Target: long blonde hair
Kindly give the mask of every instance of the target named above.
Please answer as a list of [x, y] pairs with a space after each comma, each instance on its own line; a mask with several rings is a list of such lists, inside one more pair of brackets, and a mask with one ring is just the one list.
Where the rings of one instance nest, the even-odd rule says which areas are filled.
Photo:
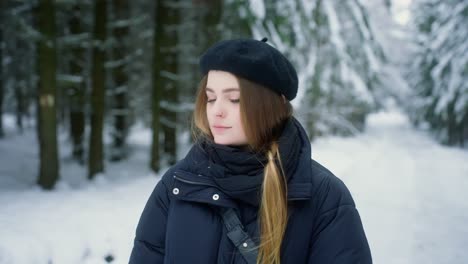
[[[287, 185], [281, 161], [277, 142], [286, 120], [292, 116], [292, 107], [290, 103], [274, 92], [260, 85], [236, 76], [240, 87], [240, 103], [241, 119], [247, 138], [249, 148], [257, 152], [265, 153], [269, 162], [265, 165], [260, 208], [259, 207], [260, 227], [260, 242], [257, 263], [280, 263], [281, 244], [284, 236], [287, 224]], [[207, 81], [206, 75], [199, 84], [195, 106], [192, 130], [196, 138], [203, 137], [213, 138], [208, 123], [206, 110], [207, 98], [205, 92]]]

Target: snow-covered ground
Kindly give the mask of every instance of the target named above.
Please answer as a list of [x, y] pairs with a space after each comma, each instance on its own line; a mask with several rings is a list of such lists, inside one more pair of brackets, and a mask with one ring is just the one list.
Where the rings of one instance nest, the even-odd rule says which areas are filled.
[[375, 114], [369, 117], [366, 133], [354, 138], [334, 138], [323, 139], [313, 145], [313, 157], [332, 169], [350, 188], [359, 209], [372, 251], [375, 263], [408, 264], [420, 263], [449, 264], [468, 264], [468, 151], [439, 145], [424, 133], [413, 130], [405, 117], [396, 112]]
[[[440, 146], [424, 133], [411, 128], [406, 118], [397, 111], [374, 114], [369, 117], [366, 132], [353, 138], [330, 137], [320, 139], [312, 144], [313, 158], [324, 164], [346, 183], [354, 197], [361, 215], [374, 258], [374, 263], [391, 264], [437, 263], [464, 264], [468, 262], [468, 151]], [[48, 192], [33, 186], [37, 172], [37, 148], [36, 137], [33, 130], [27, 131], [21, 136], [12, 131], [12, 122], [7, 120], [7, 138], [0, 141], [0, 264], [20, 263], [43, 264], [106, 263], [106, 258], [114, 263], [127, 263], [132, 246], [135, 227], [146, 200], [159, 178], [147, 170], [150, 135], [148, 131], [138, 127], [133, 130], [130, 141], [133, 152], [129, 161], [118, 164], [107, 163], [107, 173], [90, 183], [85, 181], [86, 171], [66, 158], [69, 150], [61, 137], [62, 174], [63, 178], [56, 191]]]

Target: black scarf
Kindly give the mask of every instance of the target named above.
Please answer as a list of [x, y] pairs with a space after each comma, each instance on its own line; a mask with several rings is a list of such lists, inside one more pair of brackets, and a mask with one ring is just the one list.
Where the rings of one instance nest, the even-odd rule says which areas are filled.
[[[217, 144], [205, 141], [200, 144], [202, 148], [209, 158], [209, 171], [215, 182], [221, 190], [232, 198], [242, 201], [255, 206], [258, 206], [261, 185], [263, 181], [263, 172], [268, 160], [264, 153], [256, 153], [240, 148]], [[302, 147], [309, 140], [302, 139], [298, 131], [300, 124], [295, 118], [291, 117], [286, 123], [278, 142], [280, 156], [286, 176], [287, 180], [294, 174]]]

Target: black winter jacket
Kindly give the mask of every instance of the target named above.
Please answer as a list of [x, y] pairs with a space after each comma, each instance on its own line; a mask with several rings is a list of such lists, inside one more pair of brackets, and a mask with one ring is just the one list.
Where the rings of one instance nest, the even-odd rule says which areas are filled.
[[[134, 245], [130, 258], [130, 264], [148, 264], [171, 263], [177, 264], [194, 263], [206, 264], [217, 263], [246, 263], [238, 250], [228, 238], [218, 208], [223, 207], [233, 207], [240, 218], [247, 233], [258, 242], [259, 233], [257, 220], [258, 198], [249, 198], [249, 189], [236, 195], [220, 187], [212, 171], [217, 167], [206, 151], [196, 143], [186, 157], [166, 172], [157, 184], [144, 209], [137, 227]], [[345, 184], [327, 169], [311, 158], [310, 143], [302, 126], [294, 119], [285, 129], [282, 138], [289, 140], [299, 138], [301, 143], [294, 161], [295, 168], [288, 178], [288, 223], [281, 250], [281, 263], [288, 264], [308, 263], [313, 264], [365, 264], [372, 263], [370, 250], [356, 206]], [[292, 144], [286, 141], [284, 148]]]

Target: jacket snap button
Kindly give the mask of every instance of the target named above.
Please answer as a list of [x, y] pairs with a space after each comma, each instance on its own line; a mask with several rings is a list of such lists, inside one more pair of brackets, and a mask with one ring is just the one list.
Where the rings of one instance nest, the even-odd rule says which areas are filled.
[[214, 194], [212, 198], [214, 200], [218, 200], [219, 199], [219, 195], [218, 194]]
[[173, 190], [173, 194], [177, 195], [178, 193], [179, 195], [179, 189], [178, 188], [174, 188]]
[[244, 242], [243, 245], [244, 248], [247, 248], [248, 244]]

